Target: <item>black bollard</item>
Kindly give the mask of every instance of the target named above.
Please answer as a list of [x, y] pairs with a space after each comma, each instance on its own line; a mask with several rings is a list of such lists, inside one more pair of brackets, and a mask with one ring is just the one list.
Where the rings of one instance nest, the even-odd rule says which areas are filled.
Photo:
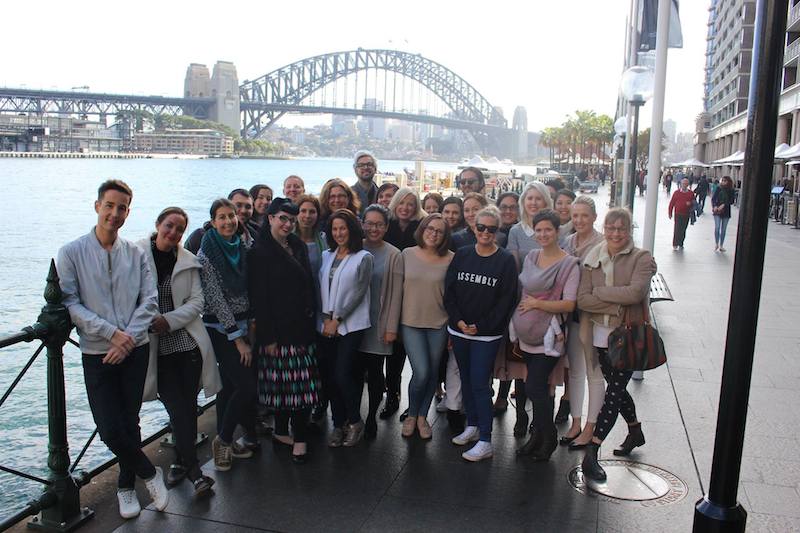
[[722, 378], [711, 476], [708, 494], [696, 503], [693, 532], [745, 532], [747, 513], [737, 500], [740, 471], [751, 379], [769, 214], [771, 179], [774, 157], [781, 75], [789, 0], [757, 0], [748, 107], [747, 132], [740, 211]]
[[69, 472], [70, 461], [68, 451], [63, 355], [63, 347], [69, 337], [72, 326], [69, 314], [65, 306], [61, 304], [62, 294], [54, 261], [51, 260], [44, 297], [47, 302], [38, 318], [38, 323], [46, 326], [46, 334], [43, 340], [46, 346], [47, 366], [48, 426], [49, 431], [48, 456], [48, 464], [52, 485], [45, 490], [51, 492], [56, 496], [55, 504], [44, 509], [28, 523], [29, 528], [53, 531], [72, 531], [94, 515], [93, 511], [87, 508], [81, 508], [78, 484]]

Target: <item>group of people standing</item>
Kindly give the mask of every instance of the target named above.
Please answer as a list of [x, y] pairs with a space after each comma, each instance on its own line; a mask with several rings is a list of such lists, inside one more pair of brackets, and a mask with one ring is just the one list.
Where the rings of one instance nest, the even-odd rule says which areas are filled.
[[[605, 357], [609, 334], [626, 317], [641, 318], [655, 266], [650, 253], [632, 245], [630, 212], [612, 208], [598, 233], [594, 200], [565, 190], [559, 183], [529, 183], [520, 195], [509, 191], [490, 202], [481, 170], [469, 167], [458, 176], [461, 195], [445, 198], [434, 192], [421, 199], [413, 189], [374, 182], [378, 162], [370, 152], [358, 152], [353, 165], [357, 181], [352, 187], [339, 179], [328, 180], [317, 197], [306, 193], [302, 177], [287, 176], [280, 198], [266, 184], [234, 191], [210, 204], [209, 220], [180, 245], [190, 219], [180, 207], [167, 207], [156, 219], [154, 233], [135, 244], [118, 237], [134, 194], [118, 179], [102, 183], [94, 206], [99, 218], [91, 232], [59, 250], [58, 267], [65, 303], [79, 332], [89, 402], [102, 439], [120, 460], [118, 498], [122, 517], [138, 516], [140, 508], [133, 486], [137, 476], [145, 480], [159, 510], [165, 509], [169, 496], [162, 473], [142, 453], [137, 416], [143, 400], [160, 399], [167, 408], [176, 442], [176, 459], [165, 478], [170, 486], [188, 478], [198, 496], [207, 494], [215, 481], [201, 472], [194, 446], [197, 390], [216, 396], [217, 434], [212, 444], [214, 467], [224, 472], [259, 449], [257, 422], [263, 411], [274, 415], [273, 445], [299, 464], [307, 462], [309, 428], [331, 411], [328, 447], [352, 447], [377, 435], [377, 417], [388, 419], [400, 409], [402, 371], [407, 357], [411, 368], [407, 411], [401, 415], [401, 436], [432, 439], [428, 412], [438, 396], [464, 460], [479, 461], [491, 457], [493, 414], [507, 405], [511, 382], [516, 382], [517, 436], [531, 435], [517, 454], [546, 462], [559, 444], [585, 450], [584, 475], [604, 480], [597, 452], [621, 412], [630, 432], [615, 454], [626, 455], [645, 442], [633, 401], [625, 389], [631, 374], [610, 368]], [[556, 385], [568, 385], [558, 411], [563, 420], [572, 415], [572, 426], [559, 440], [554, 419]], [[369, 394], [366, 417], [360, 406], [365, 383]], [[584, 389], [588, 381], [588, 414], [583, 422]], [[528, 427], [527, 399], [533, 403], [533, 423]], [[494, 405], [492, 383], [501, 380]]]
[[[735, 201], [735, 192], [731, 178], [724, 175], [721, 180], [709, 183], [704, 174], [697, 180], [694, 190], [690, 189], [693, 181], [686, 177], [682, 177], [679, 181], [679, 187], [671, 196], [668, 208], [668, 215], [671, 220], [674, 215], [673, 250], [682, 250], [684, 246], [686, 231], [690, 223], [694, 224], [696, 218], [703, 215], [707, 198], [710, 192], [711, 196], [712, 213], [715, 225], [714, 233], [715, 241], [715, 252], [725, 252], [724, 244], [728, 222], [731, 217], [731, 207]], [[664, 180], [669, 179], [671, 184], [672, 176], [670, 172]]]

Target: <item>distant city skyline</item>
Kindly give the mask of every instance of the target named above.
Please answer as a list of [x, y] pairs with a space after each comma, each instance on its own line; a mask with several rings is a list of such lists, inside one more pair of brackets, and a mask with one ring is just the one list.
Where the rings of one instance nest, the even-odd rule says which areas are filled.
[[[516, 106], [526, 107], [530, 131], [559, 125], [576, 109], [588, 109], [613, 116], [621, 71], [628, 1], [602, 2], [583, 0], [555, 3], [534, 3], [521, 7], [507, 0], [495, 1], [488, 12], [485, 4], [411, 1], [396, 5], [349, 1], [331, 4], [312, 1], [299, 12], [291, 5], [245, 4], [241, 16], [236, 8], [203, 2], [158, 2], [143, 0], [124, 13], [94, 0], [72, 5], [46, 0], [36, 9], [44, 15], [32, 24], [6, 24], [3, 34], [7, 42], [25, 42], [24, 53], [6, 54], [0, 77], [0, 86], [66, 89], [89, 86], [90, 91], [180, 96], [186, 67], [193, 62], [213, 65], [218, 59], [235, 62], [239, 80], [254, 79], [282, 66], [313, 55], [358, 48], [393, 48], [421, 54], [450, 68], [478, 89], [493, 104], [502, 108], [510, 124]], [[694, 117], [702, 111], [703, 75], [708, 0], [680, 3], [685, 48], [670, 50], [665, 116], [676, 121], [678, 132], [694, 130]], [[3, 5], [7, 21], [31, 21], [29, 8], [17, 3]], [[283, 125], [330, 123], [330, 116], [282, 118]], [[647, 105], [642, 112], [642, 127], [648, 126], [650, 110]]]

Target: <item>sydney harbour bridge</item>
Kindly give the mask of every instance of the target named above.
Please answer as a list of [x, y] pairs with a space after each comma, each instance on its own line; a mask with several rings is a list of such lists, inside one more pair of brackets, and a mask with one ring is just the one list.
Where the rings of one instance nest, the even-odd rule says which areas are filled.
[[524, 109], [517, 107], [510, 127], [501, 109], [491, 104], [473, 85], [443, 65], [417, 54], [394, 50], [360, 48], [352, 51], [329, 53], [303, 59], [274, 70], [258, 78], [239, 83], [233, 63], [218, 62], [211, 77], [204, 65], [192, 64], [187, 71], [183, 96], [178, 97], [148, 96], [70, 91], [0, 88], [0, 113], [94, 117], [101, 121], [127, 114], [146, 112], [152, 115], [186, 115], [227, 124], [246, 138], [258, 138], [286, 113], [347, 115], [401, 120], [469, 132], [484, 153], [510, 157], [526, 157], [528, 141], [527, 122]]

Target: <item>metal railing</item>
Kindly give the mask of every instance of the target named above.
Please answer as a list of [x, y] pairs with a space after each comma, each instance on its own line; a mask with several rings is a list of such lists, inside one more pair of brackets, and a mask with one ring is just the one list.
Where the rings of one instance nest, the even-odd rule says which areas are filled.
[[[71, 465], [68, 450], [63, 348], [67, 342], [79, 346], [69, 335], [73, 327], [68, 311], [62, 303], [62, 294], [54, 261], [51, 260], [44, 296], [46, 302], [35, 324], [24, 328], [18, 333], [0, 338], [0, 349], [26, 342], [41, 341], [41, 343], [0, 398], [0, 409], [41, 353], [45, 350], [47, 361], [48, 464], [49, 474], [47, 479], [9, 467], [0, 465], [0, 471], [41, 484], [46, 488], [39, 496], [0, 521], [0, 531], [4, 531], [29, 516], [35, 516], [28, 524], [29, 528], [48, 531], [72, 531], [93, 517], [94, 511], [80, 504], [80, 488], [102, 472], [118, 462], [115, 457], [87, 472], [75, 470], [99, 431], [95, 429]], [[170, 431], [170, 426], [166, 425], [142, 442], [142, 446], [148, 445]], [[211, 401], [198, 408], [198, 416], [216, 403]]]

